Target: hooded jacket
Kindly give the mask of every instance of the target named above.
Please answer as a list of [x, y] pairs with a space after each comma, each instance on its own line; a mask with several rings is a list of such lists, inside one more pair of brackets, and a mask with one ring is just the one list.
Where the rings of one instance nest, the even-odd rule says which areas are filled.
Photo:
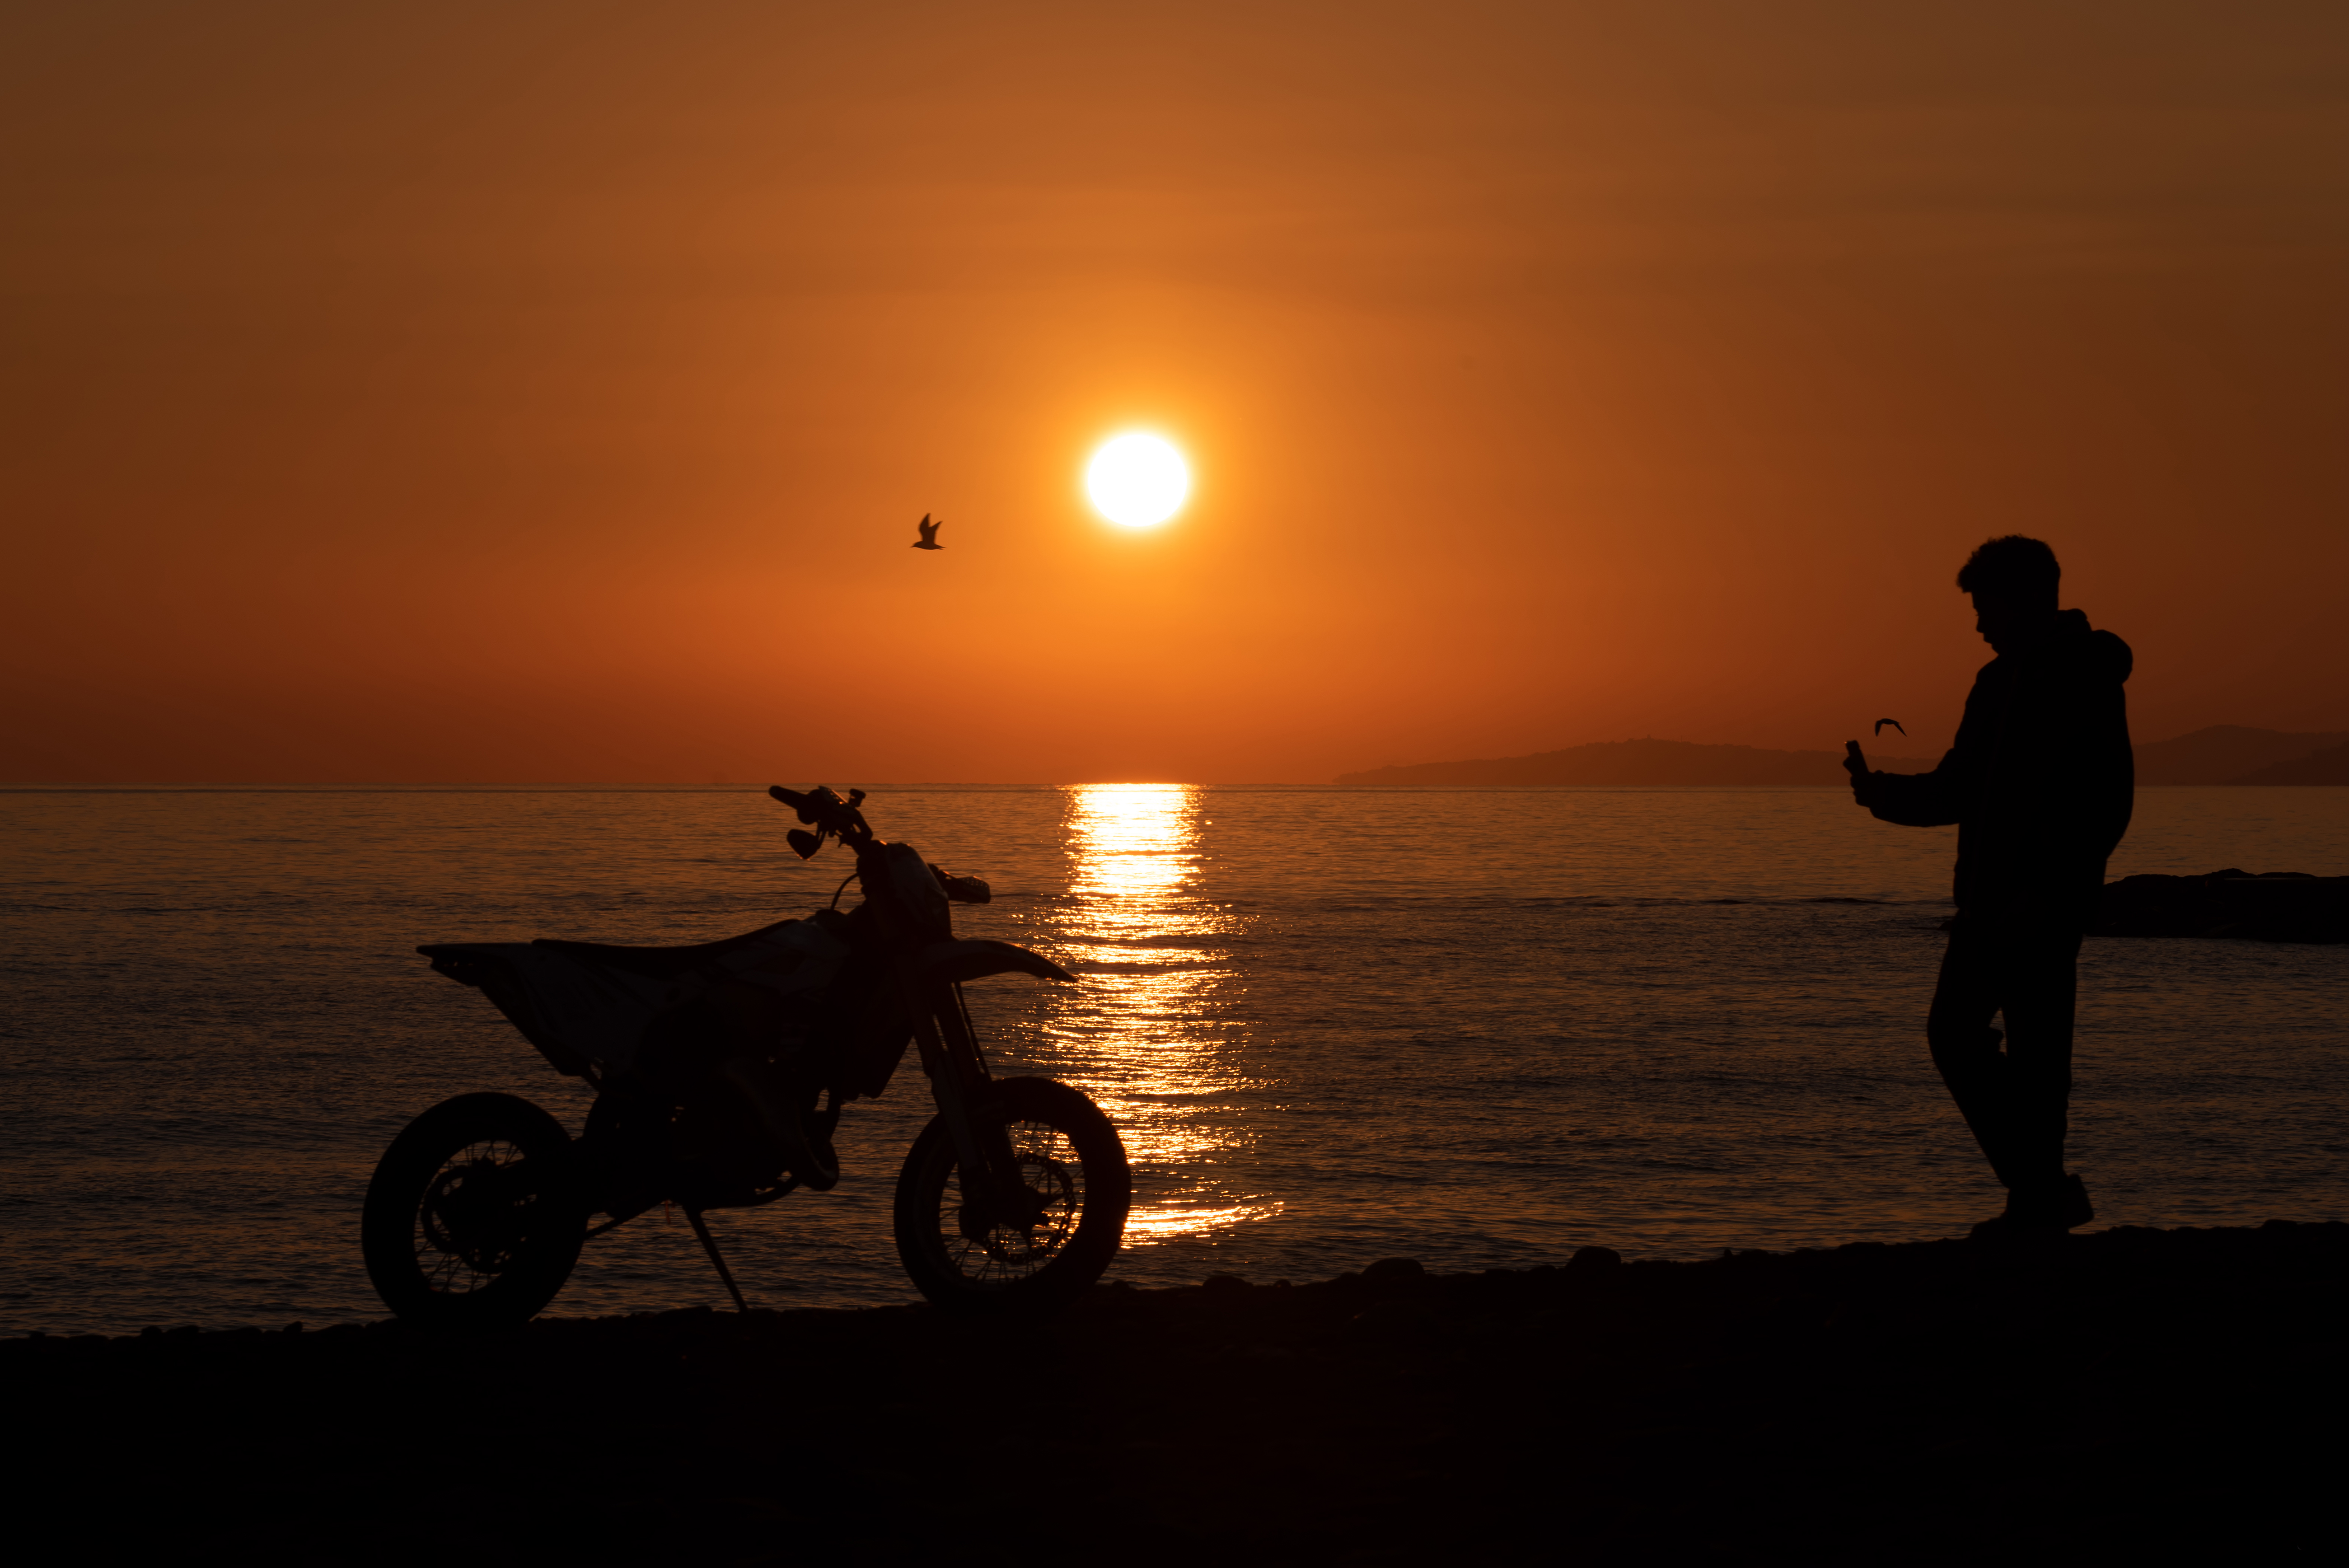
[[2092, 629], [2083, 611], [2062, 610], [2051, 635], [2023, 649], [2001, 653], [1978, 672], [1953, 745], [1930, 774], [1869, 775], [1867, 804], [1878, 819], [1909, 826], [1960, 826], [1955, 895], [1960, 910], [1996, 918], [2076, 905], [2083, 919], [2132, 815], [2134, 772], [2123, 688], [2134, 663], [2128, 645], [2110, 632]]

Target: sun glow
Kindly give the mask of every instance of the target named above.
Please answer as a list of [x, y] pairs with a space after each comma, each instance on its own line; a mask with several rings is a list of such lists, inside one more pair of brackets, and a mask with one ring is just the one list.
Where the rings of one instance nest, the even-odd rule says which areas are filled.
[[1109, 521], [1129, 528], [1153, 527], [1175, 514], [1187, 497], [1191, 476], [1181, 454], [1171, 443], [1157, 436], [1136, 432], [1115, 436], [1096, 451], [1086, 471], [1086, 490], [1096, 509]]

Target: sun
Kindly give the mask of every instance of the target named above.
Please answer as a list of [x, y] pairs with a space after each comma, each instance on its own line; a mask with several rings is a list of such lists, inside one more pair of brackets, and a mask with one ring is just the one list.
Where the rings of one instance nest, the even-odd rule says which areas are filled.
[[1086, 490], [1096, 509], [1109, 521], [1129, 528], [1149, 528], [1165, 521], [1182, 508], [1190, 488], [1190, 474], [1180, 452], [1167, 441], [1147, 433], [1131, 432], [1112, 437], [1095, 452], [1086, 470]]

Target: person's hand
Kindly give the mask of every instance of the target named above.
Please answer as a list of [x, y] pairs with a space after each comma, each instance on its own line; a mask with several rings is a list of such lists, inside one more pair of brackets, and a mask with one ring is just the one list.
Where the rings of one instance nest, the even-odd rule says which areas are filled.
[[1847, 742], [1847, 753], [1842, 764], [1850, 775], [1854, 799], [1862, 806], [1873, 809], [1880, 794], [1876, 783], [1881, 776], [1869, 769], [1859, 743], [1856, 740]]

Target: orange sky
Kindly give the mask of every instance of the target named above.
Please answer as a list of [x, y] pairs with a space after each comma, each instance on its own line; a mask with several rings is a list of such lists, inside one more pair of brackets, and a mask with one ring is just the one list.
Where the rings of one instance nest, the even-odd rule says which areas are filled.
[[[2023, 530], [2056, 545], [2073, 602], [2135, 644], [2140, 739], [2218, 722], [2348, 729], [2349, 8], [2322, 5], [13, 5], [0, 11], [5, 693], [0, 780], [1314, 780], [1380, 763], [1516, 753], [1632, 734], [1824, 748], [1896, 713], [1923, 751], [1945, 743], [1980, 649], [1951, 574], [1982, 536]], [[1192, 507], [1150, 535], [1102, 525], [1076, 485], [1089, 447], [1137, 422], [1176, 437], [1198, 474]], [[947, 519], [939, 554], [907, 550], [924, 511]]]

